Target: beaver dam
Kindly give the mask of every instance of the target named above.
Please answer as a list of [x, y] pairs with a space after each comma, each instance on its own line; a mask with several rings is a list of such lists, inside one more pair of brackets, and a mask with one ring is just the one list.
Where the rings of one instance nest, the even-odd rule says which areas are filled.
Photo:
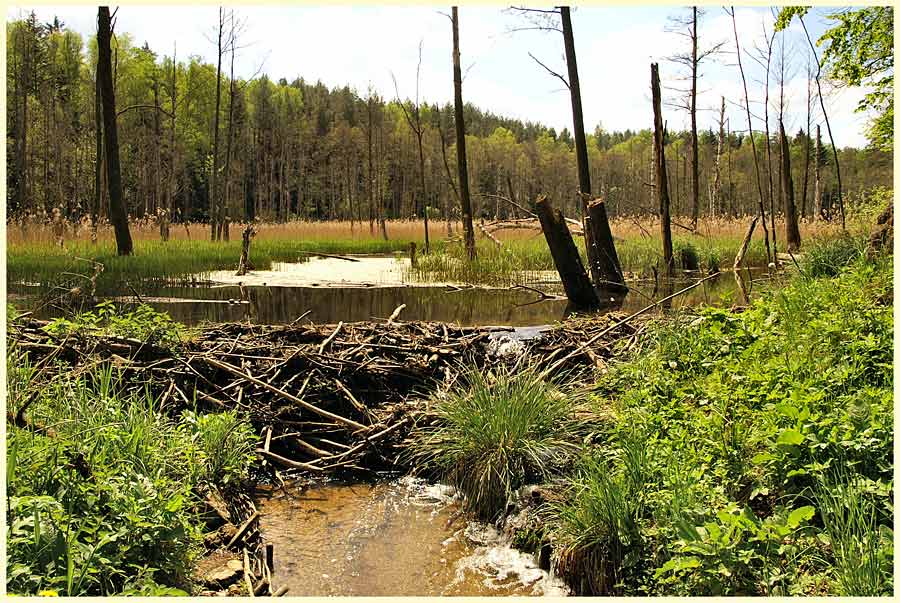
[[[573, 320], [547, 328], [475, 327], [397, 320], [397, 311], [392, 318], [378, 322], [272, 326], [232, 323], [206, 326], [187, 341], [167, 347], [148, 341], [78, 332], [52, 336], [44, 322], [24, 314], [9, 323], [9, 341], [43, 371], [81, 372], [89, 379], [99, 362], [116, 365], [127, 388], [149, 388], [166, 414], [174, 417], [186, 409], [202, 412], [238, 411], [258, 434], [256, 471], [252, 483], [205, 496], [206, 557], [200, 562], [197, 577], [209, 593], [222, 591], [264, 594], [561, 594], [566, 587], [551, 575], [547, 543], [514, 548], [515, 521], [524, 521], [537, 494], [522, 493], [520, 506], [503, 520], [478, 522], [465, 517], [452, 490], [433, 482], [429, 471], [420, 471], [411, 448], [410, 431], [434, 421], [431, 397], [455, 383], [464, 369], [505, 366], [514, 371], [527, 364], [541, 367], [547, 377], [565, 374], [571, 379], [605, 364], [615, 350], [622, 352], [636, 341], [643, 327], [640, 318], [618, 314]], [[53, 427], [29, 424], [26, 402], [9, 420], [20, 427], [49, 431]], [[415, 481], [401, 476], [421, 473]]]

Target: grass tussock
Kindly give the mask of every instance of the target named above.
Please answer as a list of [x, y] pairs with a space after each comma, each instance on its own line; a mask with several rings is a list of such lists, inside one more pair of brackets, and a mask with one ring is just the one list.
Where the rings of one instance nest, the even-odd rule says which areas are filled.
[[578, 451], [585, 424], [583, 417], [576, 420], [576, 413], [583, 409], [584, 395], [576, 391], [563, 391], [560, 384], [545, 381], [535, 367], [520, 370], [498, 367], [489, 371], [472, 370], [465, 372], [451, 388], [431, 401], [434, 421], [414, 431], [413, 456], [417, 465], [460, 490], [466, 508], [482, 519], [492, 520], [504, 512], [514, 492], [524, 484], [546, 478], [552, 471], [570, 462]]

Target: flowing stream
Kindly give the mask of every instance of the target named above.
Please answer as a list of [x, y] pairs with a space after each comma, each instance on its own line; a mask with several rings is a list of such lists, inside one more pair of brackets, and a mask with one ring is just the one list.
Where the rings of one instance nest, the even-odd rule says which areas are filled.
[[560, 581], [538, 567], [534, 556], [512, 548], [508, 539], [491, 526], [466, 520], [460, 512], [451, 488], [408, 477], [396, 480], [364, 484], [327, 484], [301, 488], [291, 487], [271, 492], [259, 502], [263, 539], [274, 544], [274, 585], [288, 585], [290, 596], [433, 596], [448, 595], [491, 596], [496, 595], [565, 596], [568, 590]]

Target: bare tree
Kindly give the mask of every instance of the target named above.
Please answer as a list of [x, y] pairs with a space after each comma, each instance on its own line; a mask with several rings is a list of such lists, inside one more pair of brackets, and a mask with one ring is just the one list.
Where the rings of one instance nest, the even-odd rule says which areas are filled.
[[[837, 194], [839, 206], [841, 214], [842, 228], [846, 228], [844, 207], [842, 196], [842, 184], [838, 156], [831, 129], [827, 112], [825, 108], [824, 99], [821, 86], [821, 63], [815, 50], [815, 46], [811, 39], [802, 15], [798, 15], [799, 19], [809, 44], [812, 53], [816, 63], [816, 70], [815, 77], [820, 105], [826, 125], [830, 140], [834, 158], [837, 181]], [[817, 167], [818, 165], [818, 154], [817, 156]]]
[[[627, 290], [616, 251], [603, 199], [593, 199], [592, 194], [580, 91], [580, 87], [570, 10], [569, 6], [561, 6], [554, 10], [529, 9], [512, 7], [516, 12], [537, 14], [539, 20], [534, 27], [524, 28], [548, 31], [561, 31], [563, 37], [568, 79], [553, 70], [529, 53], [532, 59], [549, 73], [563, 82], [569, 91], [572, 110], [575, 147], [582, 212], [584, 217], [584, 236], [589, 265], [595, 286], [603, 286], [611, 290]], [[556, 28], [554, 17], [558, 13], [562, 29]]]
[[110, 48], [113, 25], [108, 6], [100, 6], [98, 10], [98, 77], [100, 84], [102, 103], [102, 112], [104, 125], [106, 166], [110, 200], [109, 215], [114, 228], [118, 255], [132, 255], [133, 245], [129, 229], [127, 213], [122, 196], [122, 190], [117, 131], [115, 100]]
[[684, 93], [685, 100], [679, 107], [689, 112], [691, 123], [691, 210], [692, 227], [696, 228], [699, 216], [700, 205], [699, 184], [699, 148], [697, 130], [697, 87], [700, 63], [719, 52], [724, 45], [724, 42], [716, 42], [704, 49], [699, 49], [698, 24], [706, 12], [693, 5], [689, 17], [675, 17], [671, 19], [672, 23], [671, 31], [688, 39], [691, 51], [672, 55], [669, 60], [689, 68], [691, 85], [689, 90], [680, 92]]
[[726, 13], [730, 15], [732, 19], [736, 50], [737, 61], [742, 80], [744, 95], [744, 103], [747, 117], [748, 127], [748, 135], [750, 139], [753, 156], [758, 195], [759, 210], [765, 237], [765, 243], [767, 259], [767, 263], [772, 264], [772, 255], [769, 242], [768, 232], [765, 220], [765, 210], [763, 198], [763, 192], [759, 168], [759, 163], [755, 140], [753, 136], [753, 130], [749, 98], [746, 79], [742, 64], [741, 56], [741, 52], [737, 30], [735, 12], [733, 5], [730, 9], [725, 9]]
[[424, 244], [424, 251], [427, 255], [430, 249], [429, 236], [428, 210], [425, 183], [425, 167], [423, 146], [424, 126], [422, 122], [419, 96], [420, 74], [422, 58], [422, 40], [418, 47], [418, 60], [416, 74], [416, 88], [415, 103], [408, 109], [405, 102], [401, 100], [396, 78], [392, 76], [398, 103], [410, 128], [416, 136], [419, 162], [419, 179], [420, 189], [417, 197], [421, 200], [416, 202], [417, 209], [421, 205], [424, 218], [425, 237]]
[[469, 260], [474, 260], [476, 256], [476, 251], [468, 177], [462, 91], [462, 80], [460, 60], [459, 29], [458, 7], [452, 6], [453, 59], [455, 120], [458, 177], [464, 233], [465, 246]]
[[218, 173], [219, 127], [221, 99], [221, 67], [225, 44], [223, 40], [225, 23], [225, 13], [224, 8], [220, 6], [218, 13], [217, 56], [216, 85], [216, 95], [213, 132], [213, 151], [210, 176], [209, 211], [211, 234], [211, 240], [217, 241], [221, 232], [218, 218], [219, 214], [218, 205], [219, 201], [218, 194]]
[[781, 168], [781, 176], [784, 201], [787, 247], [788, 251], [796, 251], [800, 248], [801, 242], [794, 200], [794, 186], [791, 171], [790, 152], [783, 123], [779, 118], [779, 133], [782, 163]]
[[716, 215], [717, 206], [721, 203], [721, 158], [725, 141], [725, 97], [721, 96], [721, 105], [719, 121], [719, 132], [715, 164], [715, 173], [710, 202], [710, 212], [714, 218]]

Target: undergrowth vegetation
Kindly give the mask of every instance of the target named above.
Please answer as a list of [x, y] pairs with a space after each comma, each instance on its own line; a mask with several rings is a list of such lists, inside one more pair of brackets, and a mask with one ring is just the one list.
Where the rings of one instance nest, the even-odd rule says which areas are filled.
[[[7, 491], [7, 592], [19, 594], [100, 595], [126, 594], [141, 595], [184, 594], [191, 589], [191, 569], [204, 541], [197, 507], [210, 488], [232, 487], [248, 477], [255, 435], [248, 423], [234, 413], [198, 415], [188, 410], [177, 416], [161, 408], [147, 387], [125, 380], [113, 364], [104, 364], [82, 371], [51, 371], [57, 375], [48, 380], [45, 369], [32, 366], [27, 355], [11, 344], [7, 353], [7, 406], [11, 417], [28, 404], [26, 420], [8, 424], [6, 477]], [[151, 319], [140, 334], [126, 328], [125, 333], [144, 337], [155, 328]], [[150, 316], [145, 312], [125, 322], [132, 327]], [[121, 317], [109, 322], [113, 330], [122, 325]]]
[[[736, 595], [891, 595], [893, 562], [893, 420], [893, 297], [891, 257], [869, 262], [857, 254], [848, 254], [850, 265], [831, 278], [798, 277], [782, 290], [771, 292], [739, 314], [711, 307], [656, 326], [640, 350], [600, 379], [594, 401], [615, 414], [600, 446], [585, 450], [583, 468], [563, 485], [566, 495], [548, 511], [559, 571], [580, 592], [599, 594]], [[821, 256], [841, 257], [848, 242], [837, 241]], [[641, 441], [641, 455], [634, 455], [634, 441]]]

